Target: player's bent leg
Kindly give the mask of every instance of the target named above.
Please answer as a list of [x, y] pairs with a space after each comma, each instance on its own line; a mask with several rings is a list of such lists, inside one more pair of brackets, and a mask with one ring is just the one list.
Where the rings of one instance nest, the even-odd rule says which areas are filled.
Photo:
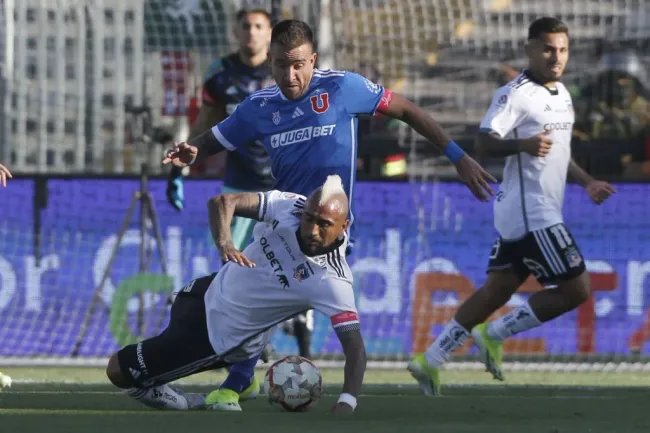
[[471, 332], [480, 350], [482, 359], [488, 371], [497, 379], [503, 380], [504, 376], [501, 369], [502, 357], [502, 343], [481, 335], [480, 332], [474, 335], [473, 329], [479, 331], [486, 327], [482, 324], [492, 313], [505, 304], [523, 281], [523, 277], [510, 268], [489, 271], [486, 283], [461, 305], [454, 318], [443, 330], [430, 347], [422, 354], [417, 355], [409, 362], [408, 369], [426, 395], [441, 395], [440, 368], [446, 363], [453, 352], [467, 341]]
[[551, 320], [575, 309], [588, 300], [591, 294], [591, 286], [589, 274], [585, 270], [579, 275], [569, 279], [557, 281], [557, 287], [540, 291], [532, 295], [528, 301], [529, 305], [539, 321], [543, 323]]
[[[519, 286], [524, 282], [527, 275], [517, 272], [513, 268], [489, 272], [487, 281], [481, 289], [465, 304], [459, 310], [456, 315], [456, 320], [466, 325], [466, 329], [470, 329], [474, 342], [479, 350], [479, 356], [487, 371], [497, 380], [506, 380], [502, 369], [503, 353], [503, 339], [496, 338], [494, 333], [488, 332], [491, 326], [484, 322], [489, 316], [504, 305], [516, 291]], [[484, 303], [482, 308], [477, 304]]]
[[118, 388], [123, 389], [127, 389], [133, 386], [132, 380], [128, 378], [123, 375], [120, 367], [118, 357], [118, 353], [116, 352], [111, 356], [107, 365], [106, 372], [107, 377], [112, 384]]
[[487, 320], [490, 315], [507, 303], [512, 296], [525, 279], [511, 268], [507, 269], [488, 271], [488, 275], [486, 281], [482, 287], [472, 294], [459, 308], [454, 316], [454, 320], [462, 327], [466, 330], [470, 330], [480, 324]]
[[576, 308], [589, 298], [589, 277], [587, 271], [578, 276], [566, 281], [562, 281], [557, 284], [557, 288], [538, 291], [529, 298], [527, 302], [519, 306], [509, 313], [488, 324], [482, 324], [475, 327], [472, 331], [472, 335], [480, 351], [487, 370], [491, 372], [496, 379], [503, 380], [503, 375], [501, 371], [502, 342], [507, 338], [538, 326]]
[[[206, 408], [204, 394], [185, 393], [181, 390], [170, 386], [163, 379], [154, 381], [148, 378], [148, 373], [145, 369], [144, 375], [131, 361], [130, 367], [128, 359], [132, 358], [129, 353], [138, 353], [139, 348], [147, 348], [147, 340], [135, 345], [128, 346], [111, 356], [106, 370], [108, 379], [117, 387], [121, 389], [131, 397], [150, 407], [158, 409], [179, 410], [201, 410]], [[150, 351], [140, 349], [143, 354]], [[155, 363], [149, 363], [155, 368]]]
[[206, 409], [205, 396], [201, 394], [184, 393], [180, 390], [169, 386], [170, 382], [199, 372], [223, 367], [225, 365], [214, 352], [209, 340], [206, 322], [203, 297], [214, 275], [198, 279], [181, 290], [172, 305], [169, 325], [161, 334], [138, 343], [126, 346], [111, 357], [107, 369], [107, 376], [112, 383], [135, 399], [151, 407], [163, 409], [188, 410]]
[[489, 324], [486, 331], [490, 337], [500, 340], [538, 326], [576, 308], [589, 298], [590, 292], [590, 281], [581, 253], [569, 231], [562, 223], [529, 233], [519, 244], [522, 265], [535, 275], [540, 284], [546, 287], [556, 287], [539, 291], [530, 296], [527, 302], [506, 315]]

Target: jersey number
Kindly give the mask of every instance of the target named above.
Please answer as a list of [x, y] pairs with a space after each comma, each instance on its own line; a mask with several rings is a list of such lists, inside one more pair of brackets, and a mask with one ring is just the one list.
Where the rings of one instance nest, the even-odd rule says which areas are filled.
[[564, 249], [572, 244], [573, 242], [569, 234], [566, 229], [563, 225], [557, 225], [550, 228], [551, 233], [553, 234], [557, 242], [561, 249]]
[[328, 99], [328, 93], [320, 93], [322, 94], [315, 95], [310, 98], [313, 111], [319, 114], [326, 112], [329, 106]]

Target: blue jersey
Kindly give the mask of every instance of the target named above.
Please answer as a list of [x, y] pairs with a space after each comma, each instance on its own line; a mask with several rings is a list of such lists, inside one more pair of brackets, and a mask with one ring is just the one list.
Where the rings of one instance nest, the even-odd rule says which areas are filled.
[[[236, 52], [212, 62], [205, 76], [203, 91], [203, 104], [222, 104], [228, 116], [232, 114], [238, 105], [254, 92], [274, 84], [270, 71], [270, 67], [268, 61], [254, 68], [243, 63]], [[270, 159], [262, 143], [257, 141], [250, 141], [238, 147], [236, 151], [228, 153], [225, 170], [224, 184], [229, 187], [242, 190], [255, 191], [262, 191], [271, 189], [275, 182], [271, 174]]]
[[354, 222], [353, 205], [357, 152], [357, 115], [374, 115], [384, 93], [384, 88], [355, 73], [341, 71], [316, 69], [310, 84], [304, 96], [295, 100], [287, 100], [277, 85], [252, 93], [230, 117], [212, 128], [215, 137], [228, 150], [238, 149], [248, 142], [258, 140], [263, 143], [271, 158], [272, 172], [276, 180], [275, 189], [292, 192], [306, 196], [322, 185], [328, 175], [336, 174], [340, 176], [350, 201], [350, 221]]

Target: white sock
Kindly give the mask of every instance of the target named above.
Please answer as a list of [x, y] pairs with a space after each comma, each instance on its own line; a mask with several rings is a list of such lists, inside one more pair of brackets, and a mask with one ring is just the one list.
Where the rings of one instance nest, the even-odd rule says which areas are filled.
[[516, 308], [512, 311], [488, 324], [487, 331], [488, 336], [497, 340], [502, 341], [511, 336], [532, 328], [538, 327], [541, 323], [537, 318], [527, 301], [526, 303]]
[[467, 330], [457, 323], [455, 319], [452, 319], [447, 325], [431, 346], [425, 351], [425, 357], [431, 367], [438, 368], [444, 364], [448, 359], [452, 352], [462, 345], [466, 341], [470, 334]]
[[172, 389], [172, 388], [165, 384], [165, 385], [149, 388], [129, 388], [124, 391], [133, 398], [150, 407], [161, 409], [184, 410], [188, 410], [188, 403], [184, 395]]

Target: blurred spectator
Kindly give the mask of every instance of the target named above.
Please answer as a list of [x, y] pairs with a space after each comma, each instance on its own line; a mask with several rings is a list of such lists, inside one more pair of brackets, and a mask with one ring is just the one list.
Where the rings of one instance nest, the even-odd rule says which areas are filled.
[[593, 82], [581, 89], [574, 96], [576, 108], [576, 130], [580, 139], [619, 139], [624, 140], [645, 138], [650, 130], [650, 105], [648, 101], [646, 87], [648, 83], [642, 64], [636, 54], [629, 52], [613, 52], [604, 54], [600, 61], [598, 74]]
[[645, 160], [650, 159], [647, 146], [650, 135], [650, 105], [647, 88], [648, 82], [643, 65], [635, 53], [627, 51], [614, 51], [603, 54], [599, 63], [598, 73], [593, 81], [581, 89], [576, 89], [574, 96], [574, 103], [576, 111], [576, 121], [574, 132], [575, 137], [583, 141], [600, 140], [618, 140], [638, 143], [632, 149], [621, 156], [620, 164], [628, 172], [633, 171], [638, 172]]

